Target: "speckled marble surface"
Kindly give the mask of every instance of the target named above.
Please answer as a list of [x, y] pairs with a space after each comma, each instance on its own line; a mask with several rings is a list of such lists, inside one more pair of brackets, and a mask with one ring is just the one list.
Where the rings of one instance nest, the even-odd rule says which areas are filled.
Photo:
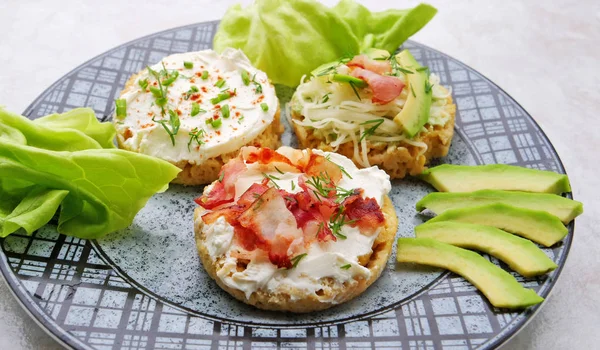
[[[536, 349], [595, 348], [599, 339], [596, 330], [600, 320], [600, 279], [597, 272], [600, 267], [600, 238], [592, 229], [600, 225], [600, 221], [595, 215], [600, 209], [598, 195], [600, 163], [597, 151], [600, 147], [599, 122], [592, 108], [597, 99], [595, 90], [600, 73], [600, 3], [593, 1], [555, 1], [551, 3], [488, 1], [484, 2], [456, 1], [451, 2], [430, 1], [441, 10], [434, 20], [413, 39], [453, 56], [481, 72], [508, 92], [536, 119], [555, 146], [570, 176], [576, 199], [584, 202], [586, 213], [577, 219], [575, 239], [565, 268], [545, 306], [527, 327], [506, 345], [505, 349]], [[135, 0], [125, 5], [117, 1], [91, 2], [62, 1], [56, 2], [3, 0], [0, 4], [0, 31], [3, 35], [0, 41], [0, 77], [1, 103], [12, 110], [21, 111], [49, 85], [80, 63], [117, 45], [144, 35], [176, 26], [219, 18], [233, 1], [177, 1], [178, 7]], [[0, 349], [54, 349], [60, 347], [20, 307], [4, 284], [0, 284]], [[399, 5], [394, 1], [362, 1], [375, 11]], [[416, 1], [405, 1], [401, 6], [415, 5]]]

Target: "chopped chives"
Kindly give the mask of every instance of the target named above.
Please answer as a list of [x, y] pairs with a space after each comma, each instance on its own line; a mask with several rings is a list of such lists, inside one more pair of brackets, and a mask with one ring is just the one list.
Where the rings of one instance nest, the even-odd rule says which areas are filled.
[[241, 73], [241, 77], [243, 82], [245, 86], [248, 86], [250, 83], [250, 77], [248, 71], [244, 70]]
[[219, 79], [214, 85], [218, 87], [218, 88], [222, 88], [225, 84], [225, 81], [223, 79]]
[[153, 96], [157, 98], [159, 98], [163, 97], [162, 94], [162, 90], [153, 86], [150, 86], [149, 89]]
[[219, 93], [217, 97], [213, 98], [210, 100], [213, 105], [217, 104], [220, 102], [228, 99], [231, 98], [231, 94], [228, 92], [222, 92], [224, 93]]
[[146, 79], [142, 79], [144, 80], [139, 80], [138, 83], [140, 87], [144, 90], [146, 89], [148, 85], [148, 80]]
[[230, 105], [226, 104], [221, 107], [221, 111], [223, 118], [229, 118], [230, 116], [230, 111], [229, 106]]
[[211, 123], [211, 124], [215, 129], [219, 128], [222, 124], [222, 119], [218, 118], [220, 119], [213, 119]]
[[199, 104], [196, 102], [192, 102], [191, 107], [191, 116], [193, 117], [199, 114], [201, 110]]
[[339, 268], [346, 270], [348, 270], [351, 266], [351, 264], [347, 264], [342, 266]]
[[178, 77], [179, 76], [179, 72], [177, 71], [173, 71], [172, 75], [167, 79], [163, 81], [162, 80], [162, 84], [165, 86], [168, 86], [172, 84]]
[[116, 101], [115, 99], [116, 111], [116, 115], [118, 118], [122, 118], [126, 117], [127, 113], [126, 114], [127, 103], [125, 99], [117, 99]]
[[209, 75], [208, 71], [204, 70], [202, 73], [201, 79], [202, 78], [204, 80], [206, 80], [209, 76]]
[[188, 69], [194, 68], [193, 67], [193, 63], [188, 61], [185, 61], [184, 63], [184, 67]]
[[269, 108], [267, 104], [265, 103], [261, 103], [260, 105], [263, 111], [268, 111], [268, 107]]

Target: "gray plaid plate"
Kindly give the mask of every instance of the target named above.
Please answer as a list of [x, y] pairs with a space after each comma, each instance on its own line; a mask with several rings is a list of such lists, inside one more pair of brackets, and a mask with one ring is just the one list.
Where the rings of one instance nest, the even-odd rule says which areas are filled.
[[[16, 234], [1, 240], [0, 269], [19, 300], [30, 313], [65, 345], [80, 349], [404, 349], [494, 349], [519, 330], [542, 305], [520, 312], [510, 312], [492, 307], [478, 291], [461, 277], [438, 269], [396, 264], [393, 256], [379, 280], [357, 299], [326, 311], [304, 315], [296, 315], [261, 311], [234, 300], [214, 283], [202, 269], [194, 244], [191, 215], [195, 206], [192, 200], [202, 189], [172, 186], [167, 192], [154, 196], [129, 228], [96, 241], [87, 241], [58, 234], [52, 223], [29, 236]], [[507, 163], [565, 173], [564, 169], [553, 147], [533, 119], [501, 89], [472, 69], [441, 53], [412, 41], [405, 45], [421, 63], [439, 75], [443, 84], [451, 86], [457, 107], [456, 133], [449, 155], [442, 161], [459, 164]], [[160, 32], [123, 45], [90, 60], [57, 81], [27, 108], [25, 115], [33, 119], [47, 114], [84, 106], [93, 108], [101, 120], [109, 120], [114, 100], [130, 75], [170, 54], [210, 48], [218, 22], [207, 22]], [[414, 202], [433, 189], [422, 183], [409, 179], [394, 182], [391, 195], [400, 220], [398, 236], [412, 236], [414, 226], [424, 221], [414, 210]], [[561, 244], [545, 251], [560, 267], [546, 276], [526, 279], [515, 275], [524, 285], [547, 297], [564, 264], [572, 240], [574, 226], [571, 222], [568, 235]], [[294, 147], [296, 142], [288, 125], [282, 141]], [[283, 101], [291, 93], [280, 89]], [[490, 257], [492, 262], [504, 267], [500, 262]]]

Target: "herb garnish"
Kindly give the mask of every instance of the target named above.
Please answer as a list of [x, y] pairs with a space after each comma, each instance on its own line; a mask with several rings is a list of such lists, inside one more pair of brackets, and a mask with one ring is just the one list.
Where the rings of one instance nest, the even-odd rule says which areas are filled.
[[329, 95], [332, 93], [328, 92], [330, 93], [325, 94], [322, 99], [321, 102], [322, 103], [326, 103], [329, 99]]
[[354, 82], [350, 81], [348, 82], [355, 94], [359, 101], [362, 101], [360, 96], [357, 90], [356, 89]]
[[221, 107], [221, 111], [223, 118], [229, 118], [230, 116], [230, 111], [229, 106], [230, 105], [226, 104]]
[[194, 142], [195, 141], [198, 145], [199, 146], [203, 144], [204, 143], [200, 138], [204, 136], [204, 130], [196, 127], [190, 132], [189, 133], [190, 138], [188, 144], [188, 151], [190, 151], [190, 147], [193, 141]]
[[254, 76], [252, 78], [252, 83], [255, 84], [255, 93], [259, 94], [263, 92], [261, 84], [255, 80], [256, 74], [254, 74]]
[[219, 182], [222, 182], [224, 177], [224, 173], [222, 170], [221, 172], [218, 179]]
[[339, 268], [346, 270], [348, 270], [351, 266], [351, 264], [347, 264], [342, 266]]
[[368, 136], [373, 135], [376, 130], [384, 121], [384, 119], [374, 119], [362, 123], [358, 125], [363, 125], [374, 124], [373, 126], [365, 130], [361, 136], [359, 140], [359, 142], [363, 140], [364, 138]]
[[269, 174], [263, 173], [263, 176], [271, 182], [272, 182], [274, 186], [278, 189], [280, 189], [280, 186], [274, 181], [276, 180], [280, 180], [280, 178], [274, 176]]
[[138, 83], [140, 87], [144, 90], [146, 89], [148, 85], [148, 80], [146, 79], [142, 79], [144, 80], [139, 80]]
[[302, 258], [303, 258], [308, 254], [306, 253], [302, 253], [304, 254], [300, 254], [292, 258], [291, 257], [292, 267], [290, 268], [295, 268], [298, 264]]
[[250, 79], [248, 71], [244, 70], [241, 73], [241, 77], [243, 82], [245, 86], [248, 86], [250, 83]]
[[[163, 69], [159, 72], [154, 71], [153, 69], [147, 66], [148, 71], [156, 80], [159, 86], [158, 88], [150, 85], [149, 89], [155, 98], [156, 105], [160, 107], [162, 116], [166, 118], [167, 112], [169, 116], [169, 121], [168, 119], [169, 126], [167, 126], [167, 120], [157, 120], [154, 116], [151, 121], [161, 124], [169, 136], [173, 145], [175, 145], [175, 140], [174, 136], [179, 132], [180, 122], [178, 114], [170, 108], [164, 109], [167, 105], [168, 99], [167, 100], [168, 86], [170, 85], [176, 80], [179, 75], [178, 71], [169, 72], [162, 62]], [[161, 76], [165, 78], [165, 80], [161, 80]]]
[[192, 85], [189, 90], [185, 93], [184, 99], [186, 100], [190, 100], [189, 99], [193, 94], [198, 92], [199, 90], [197, 86], [193, 85]]
[[279, 172], [280, 174], [284, 174], [280, 169], [275, 166], [274, 167], [278, 173]]
[[196, 102], [192, 102], [191, 109], [191, 117], [193, 117], [199, 114], [200, 113], [206, 113], [206, 110], [204, 110], [200, 108], [198, 103]]
[[202, 73], [201, 78], [204, 80], [208, 79], [209, 75], [208, 71], [206, 70], [205, 69]]
[[391, 55], [389, 58], [390, 63], [392, 68], [392, 75], [396, 76], [398, 77], [400, 73], [409, 74], [413, 74], [413, 72], [400, 66], [398, 63], [395, 55]]
[[335, 215], [331, 220], [329, 226], [333, 234], [337, 237], [342, 239], [346, 239], [348, 237], [341, 233], [341, 229], [344, 225], [354, 223], [355, 221], [356, 220], [346, 221], [346, 220], [344, 212], [345, 208], [342, 206], [340, 206], [337, 211]]
[[432, 89], [433, 85], [430, 82], [428, 78], [425, 82], [425, 93], [428, 94], [432, 91]]
[[295, 191], [295, 184], [292, 180], [291, 185], [292, 192], [294, 189]]
[[125, 118], [127, 115], [126, 111], [127, 105], [127, 103], [125, 99], [117, 99], [116, 101], [115, 99], [116, 111], [116, 116], [119, 118]]
[[193, 62], [185, 61], [184, 62], [184, 67], [188, 69], [192, 69], [193, 67]]
[[213, 85], [219, 88], [222, 88], [225, 84], [226, 83], [225, 80], [221, 79], [220, 79]]
[[416, 93], [411, 83], [410, 85], [410, 89], [413, 96], [414, 97], [416, 98], [416, 96], [417, 98]]
[[210, 100], [213, 105], [217, 104], [232, 97], [233, 94], [231, 92], [227, 91], [228, 92], [223, 92], [218, 94], [217, 97], [215, 97]]
[[352, 175], [351, 177], [349, 173], [348, 174], [344, 167], [334, 162], [330, 159], [330, 155], [328, 155], [324, 158], [330, 162], [339, 167], [343, 174], [345, 174], [348, 178], [352, 179]]
[[268, 111], [268, 107], [269, 108], [267, 104], [265, 103], [261, 103], [260, 105], [262, 110], [264, 111]]

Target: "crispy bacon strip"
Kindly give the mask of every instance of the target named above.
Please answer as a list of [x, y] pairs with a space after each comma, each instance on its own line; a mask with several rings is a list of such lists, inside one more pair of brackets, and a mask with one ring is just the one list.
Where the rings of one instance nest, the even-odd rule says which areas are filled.
[[378, 74], [383, 75], [392, 71], [391, 67], [391, 63], [387, 60], [375, 60], [368, 57], [367, 55], [362, 54], [356, 56], [350, 61], [346, 65], [350, 67], [359, 67], [373, 72]]
[[357, 194], [356, 194], [349, 197], [344, 200], [343, 205], [345, 209], [345, 214], [349, 221], [353, 222], [350, 226], [358, 226], [363, 234], [371, 235], [376, 232], [376, 230], [384, 224], [385, 219], [378, 203], [372, 198], [364, 198]]
[[238, 220], [241, 226], [254, 232], [260, 241], [265, 243], [268, 246], [269, 258], [271, 262], [279, 267], [290, 267], [291, 263], [288, 254], [288, 250], [293, 241], [303, 235], [302, 231], [298, 229], [293, 214], [288, 210], [284, 199], [276, 188], [269, 188], [266, 192], [253, 203], [252, 206], [239, 216]]
[[327, 159], [323, 156], [310, 152], [310, 157], [304, 171], [307, 175], [312, 176], [319, 176], [325, 173], [333, 182], [333, 187], [342, 177], [342, 172], [339, 166], [332, 162]]
[[195, 199], [196, 203], [206, 209], [213, 209], [217, 207], [233, 201], [233, 197], [229, 198], [228, 197], [225, 191], [225, 188], [222, 182], [217, 181], [213, 186], [210, 192], [199, 197]]
[[373, 93], [372, 102], [379, 104], [386, 104], [391, 102], [399, 96], [404, 87], [404, 83], [396, 77], [381, 75], [366, 69], [360, 68], [356, 68], [352, 70], [351, 75], [366, 81]]

